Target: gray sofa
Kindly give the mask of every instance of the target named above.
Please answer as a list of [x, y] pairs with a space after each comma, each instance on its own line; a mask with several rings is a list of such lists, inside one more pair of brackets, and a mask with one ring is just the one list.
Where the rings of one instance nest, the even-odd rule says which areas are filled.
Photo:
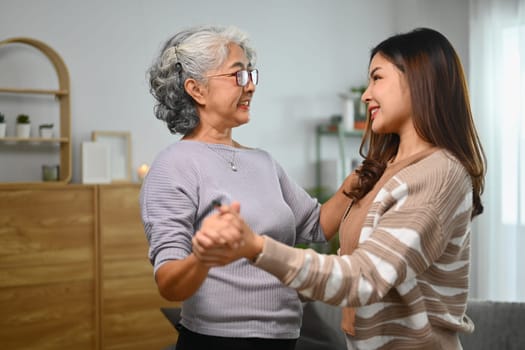
[[[464, 350], [525, 350], [525, 303], [501, 302], [474, 300], [469, 300], [467, 308], [467, 314], [475, 324], [475, 331], [471, 334], [461, 334], [460, 338]], [[304, 310], [303, 325], [300, 338], [297, 345], [297, 350], [346, 350], [343, 335], [339, 332], [340, 312], [337, 308], [318, 302], [306, 304]]]
[[463, 347], [466, 350], [476, 349], [479, 350], [491, 349], [506, 350], [521, 350], [525, 349], [525, 303], [509, 302], [502, 302], [475, 300], [470, 300], [467, 309], [467, 315], [471, 318], [475, 325], [474, 333], [470, 334], [461, 334], [460, 336]]
[[[525, 350], [525, 303], [501, 302], [474, 300], [470, 300], [467, 309], [467, 314], [473, 321], [475, 325], [474, 333], [460, 335], [462, 345], [464, 350]], [[297, 343], [296, 350], [346, 350], [344, 337], [340, 329], [340, 322], [341, 318], [339, 308], [319, 302], [311, 302], [304, 305], [303, 325], [301, 331], [301, 335]], [[174, 326], [178, 322], [180, 315], [180, 309], [163, 308], [161, 310]], [[175, 350], [173, 345], [163, 350]]]

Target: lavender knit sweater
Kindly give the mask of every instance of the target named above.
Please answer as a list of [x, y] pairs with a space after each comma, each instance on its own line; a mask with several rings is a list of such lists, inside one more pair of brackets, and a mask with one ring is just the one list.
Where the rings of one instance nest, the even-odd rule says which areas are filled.
[[[325, 241], [324, 234], [319, 223], [320, 205], [286, 175], [284, 171], [267, 152], [257, 149], [242, 149], [193, 141], [178, 141], [161, 152], [154, 162], [143, 184], [140, 199], [144, 226], [149, 245], [149, 256], [155, 271], [166, 261], [186, 258], [192, 251], [191, 239], [201, 225], [204, 218], [213, 212], [212, 201], [217, 200], [226, 205], [234, 200], [241, 202], [241, 214], [248, 224], [254, 231], [289, 245], [307, 241]], [[232, 337], [298, 338], [302, 312], [296, 291], [283, 285], [276, 277], [251, 265], [247, 260], [243, 259], [222, 267], [212, 268], [204, 283], [193, 296], [182, 303], [182, 324], [192, 331], [210, 335]], [[234, 163], [237, 171], [232, 170], [230, 162]]]

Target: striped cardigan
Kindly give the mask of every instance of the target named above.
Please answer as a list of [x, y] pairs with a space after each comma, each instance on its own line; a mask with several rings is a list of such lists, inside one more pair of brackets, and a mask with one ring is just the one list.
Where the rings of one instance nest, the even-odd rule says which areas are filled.
[[470, 177], [459, 161], [445, 151], [438, 150], [422, 160], [401, 170], [384, 185], [373, 201], [362, 229], [357, 249], [349, 256], [322, 255], [310, 250], [294, 249], [266, 237], [263, 251], [253, 264], [277, 276], [283, 283], [297, 290], [305, 297], [323, 301], [333, 305], [356, 307], [355, 336], [347, 336], [355, 349], [461, 349], [457, 332], [473, 332], [474, 325], [465, 314], [468, 291], [470, 255], [470, 233], [472, 205], [472, 186]]

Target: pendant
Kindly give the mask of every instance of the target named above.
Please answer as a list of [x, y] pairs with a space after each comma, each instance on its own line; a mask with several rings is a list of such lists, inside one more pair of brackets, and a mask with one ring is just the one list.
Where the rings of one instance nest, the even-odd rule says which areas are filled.
[[231, 170], [235, 172], [237, 171], [237, 168], [233, 162], [230, 162]]

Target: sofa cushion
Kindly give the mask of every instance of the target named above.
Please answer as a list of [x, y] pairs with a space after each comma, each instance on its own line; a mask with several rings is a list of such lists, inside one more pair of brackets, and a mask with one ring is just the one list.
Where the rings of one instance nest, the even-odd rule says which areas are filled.
[[475, 300], [469, 300], [466, 313], [471, 318], [476, 328], [472, 334], [459, 334], [464, 350], [495, 350], [493, 349], [504, 350], [525, 349], [525, 303], [511, 302], [503, 302]]
[[303, 319], [300, 336], [296, 346], [296, 350], [346, 350], [346, 343], [344, 334], [340, 327], [341, 319], [341, 308], [333, 306], [318, 301], [303, 303]]

